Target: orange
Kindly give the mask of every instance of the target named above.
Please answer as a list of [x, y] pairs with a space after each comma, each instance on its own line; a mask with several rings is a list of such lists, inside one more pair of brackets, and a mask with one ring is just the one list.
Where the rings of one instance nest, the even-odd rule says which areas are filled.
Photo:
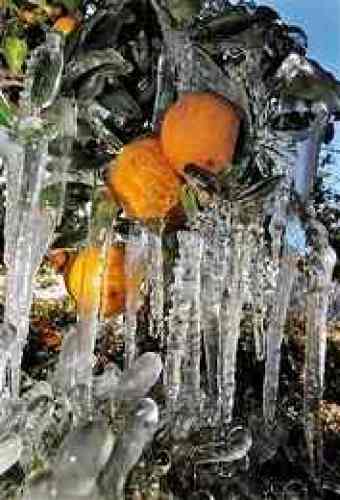
[[127, 291], [132, 292], [132, 296], [137, 297], [144, 276], [142, 263], [137, 267], [132, 277], [126, 278], [125, 269], [125, 250], [123, 245], [116, 245], [109, 248], [106, 258], [106, 262], [102, 259], [100, 247], [90, 247], [83, 249], [76, 255], [62, 249], [51, 252], [49, 259], [53, 266], [64, 274], [65, 285], [69, 293], [76, 302], [78, 312], [84, 317], [89, 315], [99, 307], [100, 313], [103, 318], [109, 318], [125, 309]]
[[53, 28], [57, 31], [61, 32], [65, 35], [67, 35], [73, 32], [78, 28], [79, 24], [79, 22], [74, 17], [68, 16], [62, 16], [64, 17], [59, 17], [55, 23], [54, 22]]
[[162, 153], [159, 140], [155, 137], [151, 137], [136, 140], [124, 147], [116, 162], [110, 165], [108, 177], [108, 185], [114, 197], [123, 207], [129, 217], [145, 221], [163, 218], [179, 203], [181, 182]]
[[179, 173], [183, 172], [185, 165], [194, 164], [215, 174], [221, 171], [232, 161], [239, 133], [240, 117], [235, 107], [221, 97], [212, 93], [204, 92], [194, 92], [185, 94], [176, 102], [167, 109], [161, 128], [161, 143], [164, 154], [172, 165]]

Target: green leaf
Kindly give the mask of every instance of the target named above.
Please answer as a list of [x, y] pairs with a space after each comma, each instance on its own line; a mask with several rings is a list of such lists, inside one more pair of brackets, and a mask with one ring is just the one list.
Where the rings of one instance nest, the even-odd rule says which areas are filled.
[[188, 218], [192, 218], [195, 216], [199, 209], [199, 205], [197, 196], [193, 189], [187, 185], [186, 185], [182, 188], [181, 195], [181, 201], [184, 211]]
[[3, 48], [3, 53], [10, 71], [16, 74], [21, 72], [23, 65], [27, 55], [28, 51], [27, 43], [25, 39], [21, 39], [15, 36], [7, 36], [4, 41]]
[[5, 98], [0, 94], [0, 125], [8, 127], [12, 124], [11, 123], [13, 116], [13, 112], [10, 106], [7, 102]]
[[82, 0], [62, 0], [56, 3], [58, 3], [64, 5], [65, 8], [70, 11], [78, 9], [81, 5], [82, 4]]
[[57, 209], [59, 208], [63, 198], [63, 186], [59, 183], [55, 183], [57, 184], [52, 184], [47, 186], [41, 191], [40, 198], [40, 204], [41, 208], [45, 208], [50, 209], [52, 208]]
[[199, 0], [167, 0], [167, 4], [168, 8], [172, 15], [178, 22], [182, 22], [187, 20], [198, 13], [200, 9], [201, 3]]

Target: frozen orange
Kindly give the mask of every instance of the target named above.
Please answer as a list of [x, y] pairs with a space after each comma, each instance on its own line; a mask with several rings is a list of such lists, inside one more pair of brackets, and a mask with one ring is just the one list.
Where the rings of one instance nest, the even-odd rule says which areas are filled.
[[108, 176], [108, 185], [114, 197], [124, 209], [129, 217], [145, 221], [163, 218], [179, 203], [181, 182], [162, 152], [159, 139], [155, 137], [149, 137], [136, 140], [125, 146], [115, 162], [111, 164]]
[[79, 24], [78, 20], [71, 16], [63, 16], [58, 18], [56, 22], [54, 23], [53, 27], [55, 30], [67, 35], [73, 32], [78, 28]]
[[179, 100], [169, 107], [164, 117], [161, 127], [161, 143], [164, 154], [172, 165], [181, 174], [185, 166], [189, 164], [194, 164], [215, 174], [219, 172], [232, 162], [239, 133], [240, 121], [240, 116], [236, 108], [230, 103], [216, 94], [207, 92], [185, 93]]
[[109, 318], [125, 309], [127, 291], [131, 293], [133, 297], [138, 295], [140, 286], [143, 280], [144, 272], [143, 265], [137, 266], [132, 276], [126, 277], [125, 266], [125, 249], [123, 245], [113, 245], [107, 250], [106, 261], [102, 256], [101, 248], [95, 247], [88, 247], [81, 250], [76, 254], [60, 249], [50, 255], [49, 260], [55, 268], [63, 273], [66, 288], [76, 303], [78, 312], [84, 317], [88, 316], [98, 308], [103, 318]]

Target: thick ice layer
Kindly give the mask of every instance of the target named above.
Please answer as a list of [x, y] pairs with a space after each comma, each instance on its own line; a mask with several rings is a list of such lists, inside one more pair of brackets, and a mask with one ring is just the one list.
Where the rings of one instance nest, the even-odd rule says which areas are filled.
[[236, 361], [243, 305], [247, 296], [245, 295], [250, 263], [250, 257], [253, 244], [251, 235], [246, 228], [239, 223], [237, 209], [232, 213], [231, 230], [231, 247], [228, 273], [229, 277], [228, 283], [222, 299], [222, 307], [220, 319], [220, 344], [221, 348], [220, 352], [221, 360], [221, 390], [219, 404], [224, 422], [231, 422], [234, 403], [236, 366]]
[[128, 423], [126, 430], [119, 436], [113, 451], [99, 479], [99, 488], [105, 499], [110, 500], [124, 500], [125, 496], [124, 488], [127, 477], [132, 468], [138, 461], [145, 447], [151, 440], [157, 429], [158, 421], [158, 408], [155, 402], [150, 399], [141, 399], [137, 406], [135, 412]]
[[201, 272], [201, 291], [200, 296], [201, 318], [205, 356], [207, 371], [207, 382], [209, 391], [211, 396], [220, 394], [220, 377], [219, 364], [220, 356], [219, 333], [222, 295], [225, 287], [225, 281], [227, 277], [229, 252], [230, 252], [230, 220], [229, 216], [223, 213], [219, 207], [215, 207], [210, 210], [205, 211], [202, 217], [201, 230], [203, 241]]
[[278, 395], [281, 354], [281, 349], [284, 333], [284, 329], [292, 287], [297, 271], [295, 258], [286, 256], [281, 260], [277, 283], [276, 293], [274, 297], [275, 303], [273, 307], [267, 334], [267, 344], [266, 365], [264, 385], [264, 397], [263, 402], [265, 419], [269, 423], [273, 423], [275, 418], [277, 397]]
[[163, 239], [162, 228], [158, 234], [150, 233], [148, 236], [150, 259], [150, 276], [149, 280], [150, 300], [149, 327], [150, 335], [159, 339], [161, 347], [163, 345], [164, 339], [164, 280], [163, 257], [163, 248], [162, 241]]
[[105, 465], [111, 455], [114, 443], [114, 437], [111, 430], [107, 424], [99, 421], [84, 426], [71, 431], [66, 437], [59, 449], [54, 461], [53, 470], [57, 483], [63, 494], [83, 496], [90, 495], [94, 489], [97, 476]]
[[[136, 341], [137, 319], [137, 314], [139, 306], [140, 306], [138, 290], [136, 290], [131, 286], [127, 288], [125, 317], [124, 350], [124, 368], [129, 368], [138, 354], [137, 351]], [[148, 235], [145, 229], [141, 228], [141, 230], [137, 240], [132, 240], [126, 243], [125, 258], [125, 269], [126, 279], [131, 281], [133, 284], [137, 274], [140, 274], [142, 267], [147, 262], [148, 242]]]
[[16, 463], [19, 461], [22, 452], [23, 446], [21, 437], [15, 434], [6, 434], [1, 437], [0, 442], [0, 475], [7, 471], [9, 469]]
[[309, 453], [313, 471], [317, 475], [321, 473], [323, 456], [322, 443], [322, 431], [320, 425], [320, 402], [323, 394], [324, 384], [325, 359], [327, 339], [327, 317], [330, 288], [333, 271], [336, 261], [335, 251], [328, 244], [328, 238], [327, 231], [319, 224], [313, 223], [315, 233], [315, 240], [309, 262], [310, 266], [306, 298], [306, 339], [304, 385], [304, 407], [305, 429]]
[[[200, 344], [199, 309], [200, 272], [201, 254], [201, 239], [198, 233], [194, 232], [178, 232], [179, 254], [174, 271], [175, 276], [172, 288], [172, 305], [169, 314], [169, 331], [167, 341], [166, 367], [165, 382], [170, 407], [175, 403], [181, 390], [185, 397], [197, 399], [199, 390], [200, 366], [197, 349]], [[188, 331], [192, 320], [194, 324], [191, 332]], [[185, 374], [189, 376], [189, 381]]]

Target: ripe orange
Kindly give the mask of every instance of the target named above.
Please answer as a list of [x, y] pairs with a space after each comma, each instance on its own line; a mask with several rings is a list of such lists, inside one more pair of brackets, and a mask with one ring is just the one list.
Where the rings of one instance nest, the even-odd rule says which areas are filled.
[[123, 207], [129, 217], [145, 221], [163, 218], [179, 203], [181, 182], [174, 172], [162, 152], [159, 140], [155, 137], [137, 139], [124, 147], [115, 164], [111, 164], [108, 176], [108, 185], [114, 197]]
[[185, 166], [189, 164], [194, 164], [213, 173], [217, 173], [224, 169], [232, 160], [239, 132], [240, 120], [239, 113], [233, 105], [219, 96], [208, 92], [194, 92], [185, 94], [176, 102], [167, 109], [161, 128], [161, 143], [164, 154], [177, 172], [182, 173]]
[[73, 17], [68, 15], [68, 16], [59, 17], [55, 23], [54, 22], [53, 28], [57, 31], [61, 32], [65, 35], [67, 35], [73, 32], [78, 28], [79, 24], [78, 20]]
[[96, 247], [87, 247], [76, 254], [60, 249], [52, 252], [49, 259], [55, 268], [63, 273], [66, 288], [76, 303], [78, 312], [85, 317], [91, 314], [98, 305], [102, 318], [109, 318], [125, 309], [127, 291], [132, 292], [132, 296], [137, 296], [144, 276], [142, 262], [132, 277], [127, 278], [125, 271], [125, 250], [123, 245], [110, 246], [107, 254], [105, 263], [101, 256], [101, 250]]

